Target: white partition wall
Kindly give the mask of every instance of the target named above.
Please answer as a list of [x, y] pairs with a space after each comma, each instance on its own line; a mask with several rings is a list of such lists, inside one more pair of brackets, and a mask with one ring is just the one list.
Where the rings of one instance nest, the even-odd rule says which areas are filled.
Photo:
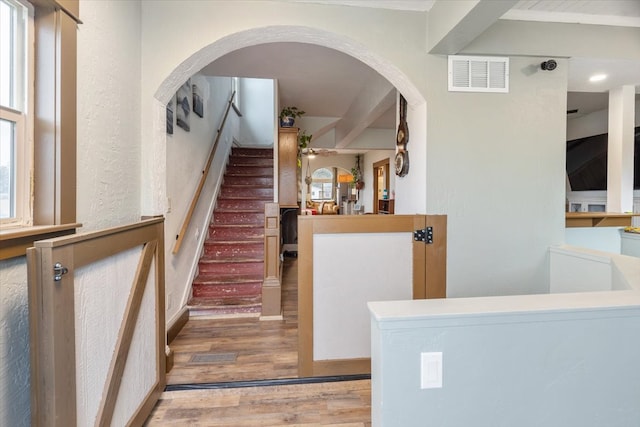
[[316, 236], [314, 240], [314, 286], [313, 290], [314, 306], [314, 360], [365, 358], [370, 357], [369, 315], [366, 302], [411, 299], [413, 288], [412, 265], [412, 245], [413, 241], [411, 233], [369, 233], [367, 234], [324, 234]]

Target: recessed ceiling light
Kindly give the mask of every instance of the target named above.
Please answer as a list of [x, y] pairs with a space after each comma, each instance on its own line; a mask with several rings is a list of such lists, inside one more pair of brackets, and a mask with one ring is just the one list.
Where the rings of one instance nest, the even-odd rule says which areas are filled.
[[605, 80], [607, 77], [607, 75], [605, 74], [598, 74], [591, 76], [589, 79], [590, 82], [597, 82]]

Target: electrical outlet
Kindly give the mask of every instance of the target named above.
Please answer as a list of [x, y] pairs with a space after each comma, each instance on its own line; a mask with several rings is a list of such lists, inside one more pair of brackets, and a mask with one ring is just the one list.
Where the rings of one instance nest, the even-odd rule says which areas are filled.
[[421, 353], [421, 389], [442, 388], [443, 368], [443, 356], [442, 352], [430, 352], [428, 353]]
[[167, 310], [171, 310], [173, 304], [172, 303], [173, 299], [172, 297], [172, 293], [170, 292], [168, 293], [167, 294]]
[[166, 214], [167, 213], [171, 213], [171, 198], [167, 198]]

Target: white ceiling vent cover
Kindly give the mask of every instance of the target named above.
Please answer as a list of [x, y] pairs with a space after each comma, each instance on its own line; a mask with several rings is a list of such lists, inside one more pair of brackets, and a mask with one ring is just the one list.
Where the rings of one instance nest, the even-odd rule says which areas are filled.
[[463, 56], [456, 56], [448, 56], [448, 91], [480, 92], [496, 92], [509, 93], [509, 58], [503, 57]]

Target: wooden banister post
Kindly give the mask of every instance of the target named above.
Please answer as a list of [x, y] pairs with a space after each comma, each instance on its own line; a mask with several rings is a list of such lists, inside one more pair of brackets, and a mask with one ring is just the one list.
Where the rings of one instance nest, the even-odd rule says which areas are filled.
[[264, 249], [265, 258], [264, 263], [264, 279], [262, 289], [262, 317], [272, 317], [281, 318], [282, 312], [281, 279], [280, 244], [280, 209], [278, 203], [265, 203], [265, 210]]

